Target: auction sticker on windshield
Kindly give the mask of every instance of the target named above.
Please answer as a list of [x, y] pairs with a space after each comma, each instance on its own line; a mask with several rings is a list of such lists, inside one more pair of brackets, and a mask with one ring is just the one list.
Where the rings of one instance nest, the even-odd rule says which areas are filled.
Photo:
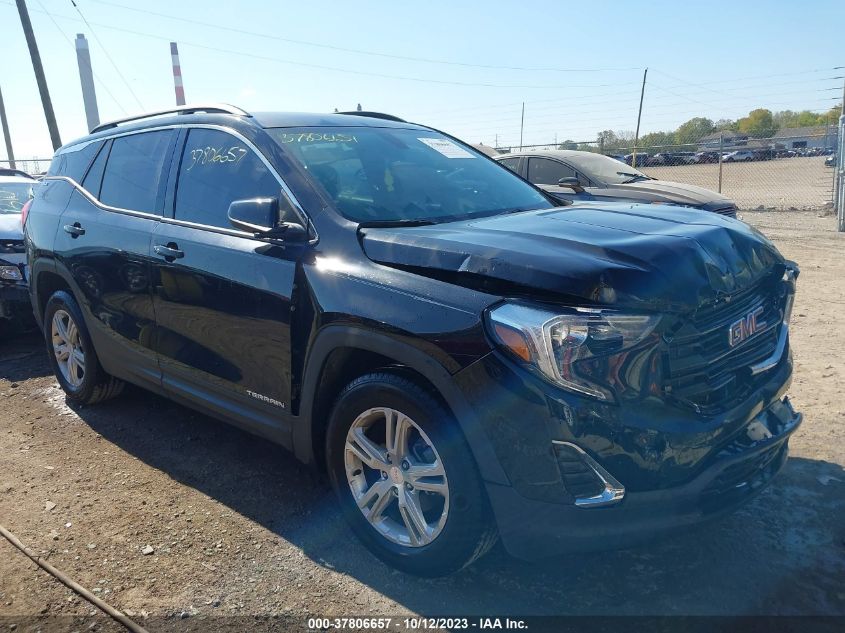
[[418, 138], [418, 140], [427, 145], [447, 158], [476, 158], [473, 154], [462, 148], [456, 144], [446, 139], [438, 138]]

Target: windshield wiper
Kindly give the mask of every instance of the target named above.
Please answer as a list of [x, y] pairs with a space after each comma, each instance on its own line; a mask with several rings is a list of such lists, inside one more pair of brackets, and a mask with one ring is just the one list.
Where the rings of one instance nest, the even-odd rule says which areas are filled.
[[619, 172], [615, 172], [619, 175], [626, 176], [630, 177], [621, 184], [626, 184], [634, 182], [638, 180], [645, 179], [652, 179], [652, 178], [643, 174], [637, 174], [629, 172]]
[[394, 220], [380, 220], [366, 221], [359, 223], [359, 228], [380, 228], [403, 227], [426, 226], [436, 224], [432, 220], [420, 219], [396, 219]]

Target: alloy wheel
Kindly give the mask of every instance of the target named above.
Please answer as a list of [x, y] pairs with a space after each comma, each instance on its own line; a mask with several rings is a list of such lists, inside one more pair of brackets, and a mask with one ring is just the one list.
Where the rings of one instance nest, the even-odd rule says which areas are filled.
[[359, 509], [370, 524], [383, 536], [393, 543], [409, 547], [420, 547], [430, 544], [441, 533], [449, 514], [449, 487], [442, 461], [433, 443], [420, 427], [406, 414], [391, 408], [372, 408], [361, 413], [352, 424], [347, 434], [344, 453], [345, 469], [349, 486]]
[[82, 384], [85, 372], [85, 355], [78, 327], [69, 313], [62, 309], [58, 309], [53, 316], [51, 326], [51, 336], [53, 349], [60, 372], [64, 378], [72, 387], [77, 388]]

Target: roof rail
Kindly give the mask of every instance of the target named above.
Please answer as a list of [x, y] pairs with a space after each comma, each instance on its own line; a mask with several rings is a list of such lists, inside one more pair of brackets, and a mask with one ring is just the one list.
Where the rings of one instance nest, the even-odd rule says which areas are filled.
[[348, 111], [346, 112], [339, 112], [336, 114], [360, 116], [380, 119], [403, 123], [408, 122], [394, 115], [384, 113], [369, 111]]
[[114, 120], [99, 125], [92, 129], [90, 133], [94, 133], [113, 128], [125, 123], [170, 114], [193, 114], [198, 112], [230, 114], [249, 117], [249, 113], [235, 106], [219, 103], [203, 104], [180, 106], [169, 109], [150, 112]]

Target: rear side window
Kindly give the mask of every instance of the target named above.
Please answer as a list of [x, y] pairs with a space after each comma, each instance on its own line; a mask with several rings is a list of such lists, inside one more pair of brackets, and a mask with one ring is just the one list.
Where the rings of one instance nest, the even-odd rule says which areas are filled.
[[104, 171], [110, 147], [110, 142], [107, 142], [102, 148], [89, 169], [82, 183], [83, 187], [96, 198], [99, 198], [101, 185]]
[[92, 160], [102, 146], [104, 141], [90, 142], [86, 145], [72, 146], [55, 157], [51, 162], [48, 172], [48, 176], [64, 176], [80, 182], [85, 174]]
[[[175, 219], [222, 228], [232, 228], [227, 215], [230, 203], [236, 200], [264, 197], [279, 197], [281, 190], [279, 183], [259, 157], [237, 137], [218, 130], [202, 129], [191, 129], [188, 134], [180, 162], [175, 201]], [[294, 217], [284, 219], [293, 221]]]
[[158, 201], [163, 190], [163, 181], [162, 168], [168, 156], [173, 136], [173, 130], [160, 130], [129, 135], [114, 139], [104, 172], [99, 200], [109, 206], [155, 214], [159, 209]]
[[571, 168], [559, 162], [543, 158], [530, 158], [528, 164], [528, 180], [535, 184], [545, 184], [552, 185], [557, 184], [561, 178], [572, 177], [577, 177], [577, 173]]

